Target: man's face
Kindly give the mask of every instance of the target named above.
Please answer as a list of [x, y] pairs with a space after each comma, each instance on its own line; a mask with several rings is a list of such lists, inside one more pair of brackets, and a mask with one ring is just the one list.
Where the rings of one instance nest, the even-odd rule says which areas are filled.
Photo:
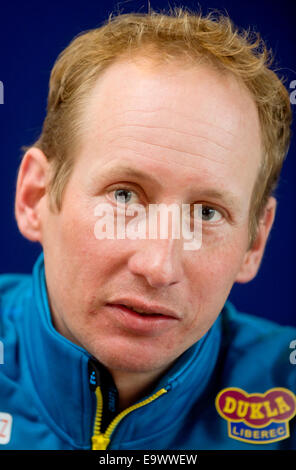
[[[61, 213], [52, 214], [44, 204], [42, 234], [48, 290], [54, 324], [61, 333], [90, 352], [109, 368], [141, 372], [165, 369], [183, 352], [204, 335], [218, 316], [238, 275], [245, 258], [248, 242], [249, 206], [261, 156], [259, 121], [254, 103], [244, 88], [231, 77], [223, 76], [204, 66], [192, 68], [176, 63], [156, 68], [136, 62], [123, 61], [110, 66], [91, 93], [83, 114], [83, 137], [71, 176], [65, 190]], [[184, 250], [184, 240], [172, 239], [96, 239], [94, 232], [96, 222], [95, 207], [100, 203], [112, 203], [115, 209], [119, 189], [124, 189], [125, 204], [138, 203], [146, 207], [150, 204], [202, 204], [215, 210], [205, 211], [201, 249], [193, 251]], [[137, 301], [167, 309], [173, 316], [143, 316], [121, 308], [119, 304], [132, 305]]]

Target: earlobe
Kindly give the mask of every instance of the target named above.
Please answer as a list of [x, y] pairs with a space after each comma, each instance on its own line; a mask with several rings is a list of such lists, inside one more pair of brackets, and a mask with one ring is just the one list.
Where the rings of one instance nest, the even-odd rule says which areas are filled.
[[257, 235], [253, 243], [251, 248], [245, 253], [244, 259], [239, 272], [234, 282], [245, 283], [251, 281], [256, 275], [259, 269], [261, 263], [268, 237], [274, 221], [276, 209], [276, 199], [272, 196], [270, 196], [267, 203], [265, 208], [264, 213], [258, 224]]
[[16, 188], [15, 211], [15, 215], [20, 232], [28, 239], [32, 241], [42, 241], [41, 222], [41, 203], [46, 191], [49, 165], [45, 155], [40, 149], [33, 147], [26, 152], [23, 158], [19, 169]]

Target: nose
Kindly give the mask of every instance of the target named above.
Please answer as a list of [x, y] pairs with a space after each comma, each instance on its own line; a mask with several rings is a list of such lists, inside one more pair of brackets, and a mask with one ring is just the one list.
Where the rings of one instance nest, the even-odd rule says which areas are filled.
[[183, 279], [182, 251], [180, 248], [180, 241], [175, 239], [164, 239], [162, 240], [143, 240], [143, 244], [133, 254], [129, 259], [128, 265], [129, 269], [134, 275], [138, 275], [144, 277], [151, 287], [159, 288], [168, 286], [179, 283]]

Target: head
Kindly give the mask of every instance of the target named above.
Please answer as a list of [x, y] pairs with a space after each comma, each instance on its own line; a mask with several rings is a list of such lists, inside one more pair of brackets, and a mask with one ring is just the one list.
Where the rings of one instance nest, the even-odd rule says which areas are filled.
[[[148, 14], [122, 15], [111, 19], [104, 26], [78, 36], [58, 58], [51, 75], [47, 115], [40, 138], [26, 151], [19, 170], [15, 209], [19, 229], [29, 240], [41, 242], [44, 251], [47, 286], [54, 324], [61, 333], [90, 352], [109, 368], [141, 372], [165, 368], [190, 346], [201, 338], [214, 322], [222, 308], [234, 282], [247, 282], [256, 277], [275, 215], [276, 203], [273, 193], [288, 148], [291, 116], [288, 93], [280, 80], [268, 66], [269, 54], [259, 38], [254, 42], [246, 33], [238, 33], [228, 18], [196, 15], [178, 10], [176, 15]], [[152, 203], [203, 204], [212, 214], [203, 221], [202, 247], [196, 251], [184, 251], [182, 240], [169, 238], [165, 240], [97, 240], [93, 233], [96, 220], [94, 209], [100, 202], [116, 204], [117, 189], [125, 189], [130, 201], [147, 207]], [[113, 305], [130, 305], [140, 300], [157, 308], [168, 316], [145, 325]]]

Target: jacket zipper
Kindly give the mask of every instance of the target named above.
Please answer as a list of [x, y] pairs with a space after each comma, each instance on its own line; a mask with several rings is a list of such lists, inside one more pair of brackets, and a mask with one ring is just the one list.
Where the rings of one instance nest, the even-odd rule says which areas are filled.
[[101, 425], [103, 405], [103, 399], [101, 389], [99, 385], [95, 391], [97, 399], [97, 406], [92, 439], [92, 450], [106, 450], [110, 442], [111, 435], [116, 427], [123, 418], [128, 414], [134, 410], [143, 406], [153, 401], [165, 393], [167, 393], [167, 391], [164, 387], [157, 392], [141, 402], [135, 404], [131, 406], [124, 410], [114, 418], [106, 429], [105, 433], [100, 433]]

